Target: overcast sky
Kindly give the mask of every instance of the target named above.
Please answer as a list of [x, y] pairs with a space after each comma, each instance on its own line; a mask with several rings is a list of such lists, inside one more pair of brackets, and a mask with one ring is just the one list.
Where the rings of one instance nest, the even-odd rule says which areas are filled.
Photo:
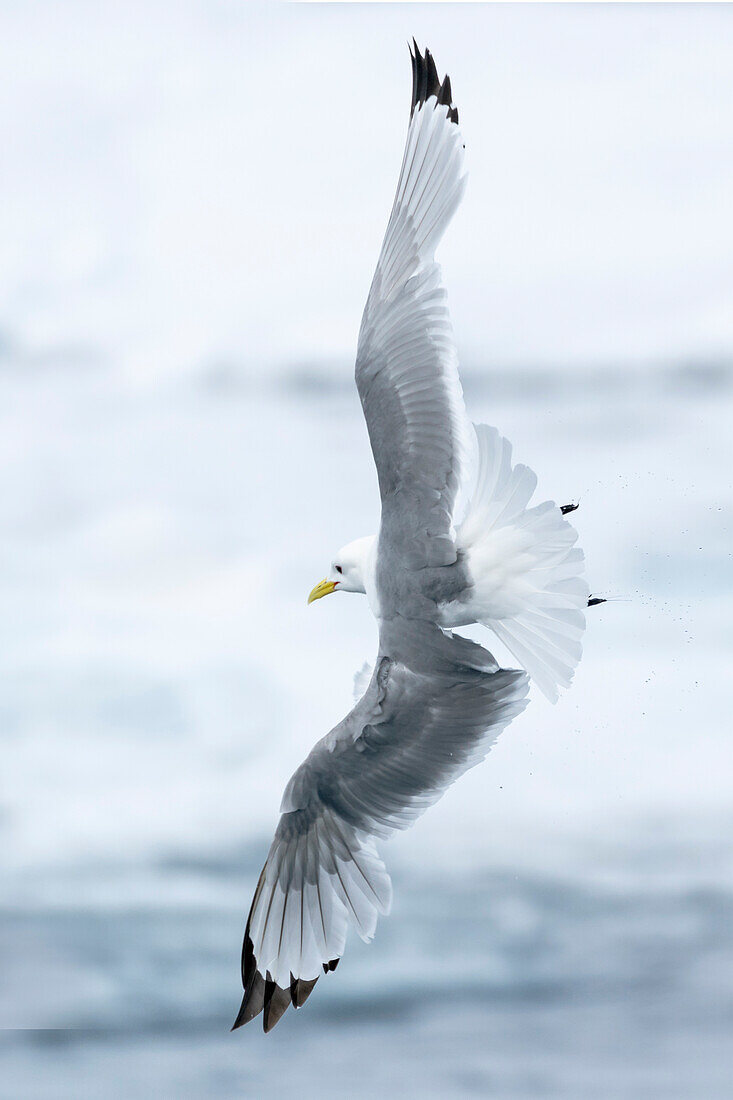
[[731, 355], [733, 342], [733, 9], [728, 5], [309, 5], [267, 6], [203, 3], [32, 3], [0, 6], [0, 137], [4, 154], [0, 214], [0, 332], [23, 353], [98, 356], [141, 378], [150, 379], [224, 360], [254, 371], [353, 359], [359, 319], [396, 184], [409, 108], [410, 70], [406, 40], [414, 33], [450, 74], [466, 141], [470, 188], [441, 251], [461, 355], [470, 364], [582, 364]]

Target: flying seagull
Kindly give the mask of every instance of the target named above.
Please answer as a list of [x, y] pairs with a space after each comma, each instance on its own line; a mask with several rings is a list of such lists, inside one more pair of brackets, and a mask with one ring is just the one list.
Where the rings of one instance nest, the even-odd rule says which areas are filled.
[[[536, 479], [526, 467], [512, 466], [510, 446], [493, 428], [473, 429], [465, 413], [445, 292], [433, 254], [465, 191], [464, 148], [448, 76], [440, 82], [431, 53], [421, 54], [415, 42], [412, 57], [413, 88], [406, 146], [394, 204], [361, 323], [355, 374], [377, 471], [381, 500], [379, 535], [346, 548], [334, 563], [333, 577], [314, 590], [313, 599], [335, 589], [367, 592], [379, 626], [378, 655], [363, 695], [343, 721], [318, 742], [286, 786], [275, 836], [257, 886], [246, 927], [242, 957], [243, 998], [235, 1029], [263, 1012], [264, 1031], [272, 1029], [290, 1004], [301, 1007], [322, 973], [334, 970], [344, 951], [348, 925], [370, 941], [379, 916], [390, 909], [391, 883], [376, 842], [412, 824], [459, 776], [483, 759], [500, 733], [526, 706], [530, 672], [547, 692], [568, 681], [579, 655], [588, 591], [581, 577], [582, 555], [573, 546], [577, 536], [554, 503], [527, 509]], [[505, 671], [485, 648], [450, 632], [449, 627], [475, 621], [488, 622], [507, 642], [524, 669]], [[469, 473], [472, 448], [479, 450], [476, 489], [459, 523], [458, 507]]]

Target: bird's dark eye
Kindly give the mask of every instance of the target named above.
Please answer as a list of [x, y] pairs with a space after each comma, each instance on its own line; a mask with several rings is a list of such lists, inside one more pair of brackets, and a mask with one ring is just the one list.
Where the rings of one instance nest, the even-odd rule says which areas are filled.
[[335, 570], [338, 574], [342, 574], [343, 572], [342, 567], [338, 565], [335, 565]]

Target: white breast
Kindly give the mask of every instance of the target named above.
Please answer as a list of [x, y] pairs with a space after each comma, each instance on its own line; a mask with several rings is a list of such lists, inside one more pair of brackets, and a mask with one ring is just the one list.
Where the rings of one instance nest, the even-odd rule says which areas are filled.
[[376, 581], [376, 571], [378, 536], [373, 539], [373, 540], [366, 559], [364, 570], [364, 584], [367, 597], [372, 612], [378, 620], [381, 616]]

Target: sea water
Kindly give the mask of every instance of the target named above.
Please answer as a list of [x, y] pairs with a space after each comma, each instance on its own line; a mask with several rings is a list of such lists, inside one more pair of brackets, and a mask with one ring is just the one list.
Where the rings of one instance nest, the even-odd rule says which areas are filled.
[[[317, 1097], [417, 1096], [726, 1098], [733, 1089], [733, 865], [729, 680], [732, 618], [730, 433], [733, 375], [724, 364], [583, 373], [464, 371], [470, 414], [500, 428], [539, 475], [538, 500], [581, 501], [574, 515], [593, 593], [619, 598], [589, 611], [584, 657], [572, 688], [554, 708], [537, 695], [489, 755], [410, 831], [383, 846], [394, 884], [395, 906], [368, 947], [352, 936], [339, 970], [320, 981], [307, 1005], [264, 1037], [258, 1021], [230, 1035], [240, 996], [239, 953], [244, 922], [287, 778], [310, 748], [351, 706], [353, 675], [375, 653], [376, 631], [364, 599], [344, 595], [306, 607], [306, 596], [341, 544], [377, 528], [377, 483], [348, 362], [337, 375], [312, 367], [262, 381], [236, 370], [206, 369], [142, 386], [101, 363], [20, 363], [9, 353], [0, 372], [2, 724], [0, 952], [0, 1094], [9, 1097], [259, 1097], [275, 1092]], [[500, 656], [488, 633], [472, 632]]]

